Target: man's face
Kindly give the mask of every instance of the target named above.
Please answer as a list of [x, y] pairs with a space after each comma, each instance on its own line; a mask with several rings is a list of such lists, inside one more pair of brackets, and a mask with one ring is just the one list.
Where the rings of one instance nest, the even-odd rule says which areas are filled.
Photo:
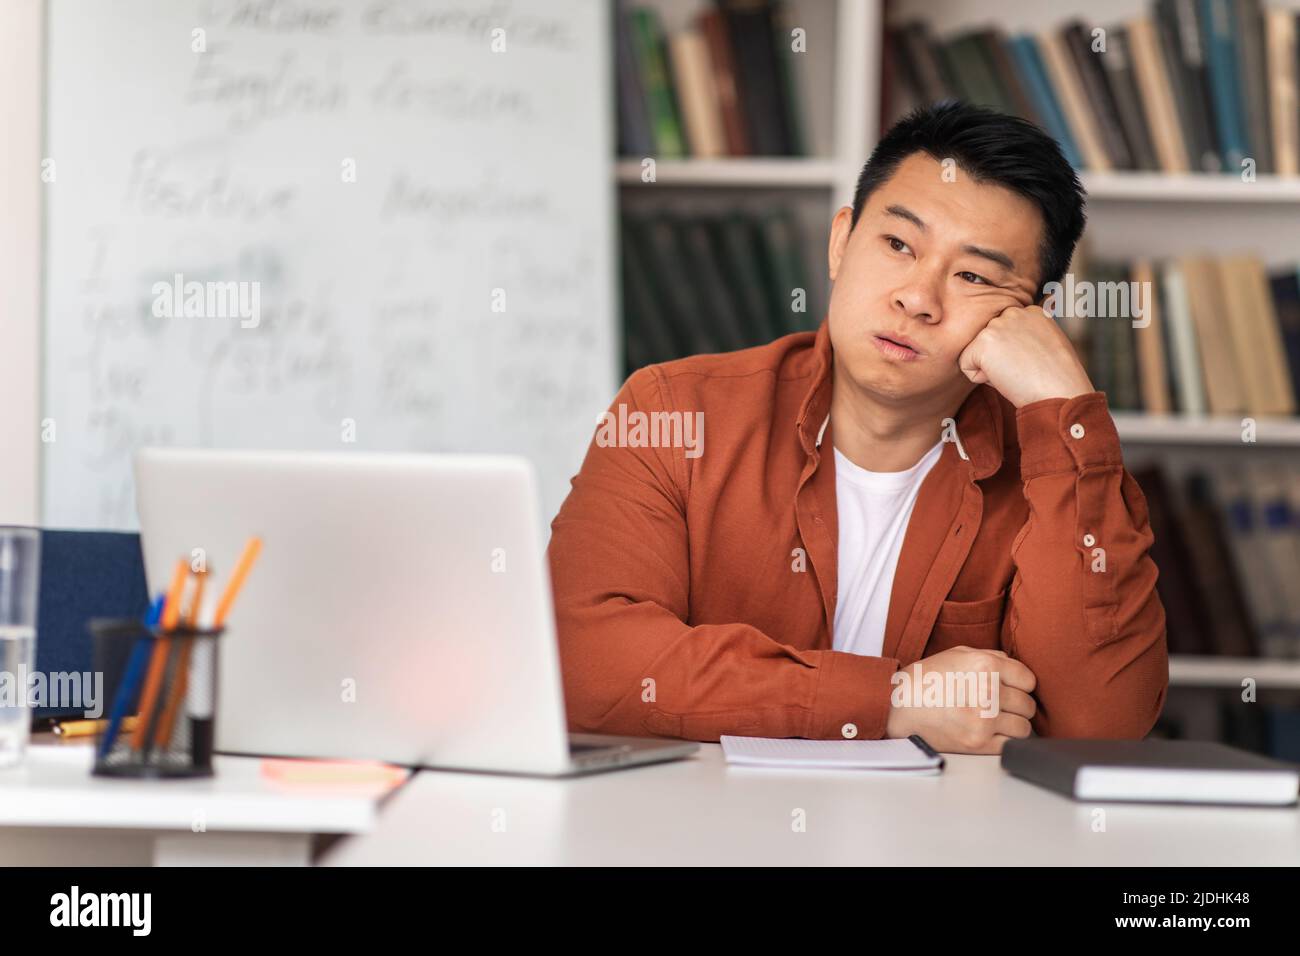
[[846, 375], [857, 388], [890, 403], [903, 403], [919, 399], [958, 402], [974, 387], [958, 367], [958, 356], [991, 319], [1010, 306], [1029, 306], [1037, 300], [1038, 253], [1043, 232], [1042, 216], [1032, 202], [999, 185], [976, 183], [957, 167], [954, 181], [944, 181], [942, 164], [925, 153], [915, 153], [903, 160], [892, 177], [872, 194], [850, 232], [850, 209], [841, 209], [832, 227], [829, 256], [833, 287], [828, 312], [836, 375]]

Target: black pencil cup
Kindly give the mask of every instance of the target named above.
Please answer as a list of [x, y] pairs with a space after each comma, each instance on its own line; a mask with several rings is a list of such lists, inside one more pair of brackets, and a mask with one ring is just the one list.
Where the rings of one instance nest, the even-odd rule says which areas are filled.
[[225, 629], [200, 629], [148, 630], [139, 620], [92, 620], [90, 624], [96, 672], [102, 674], [105, 708], [95, 742], [94, 775], [140, 778], [189, 778], [211, 776], [216, 703], [218, 639]]

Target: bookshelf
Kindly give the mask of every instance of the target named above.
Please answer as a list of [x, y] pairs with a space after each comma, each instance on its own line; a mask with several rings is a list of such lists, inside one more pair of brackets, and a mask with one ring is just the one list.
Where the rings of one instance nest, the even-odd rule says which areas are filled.
[[[950, 33], [995, 23], [1010, 31], [1040, 31], [1076, 16], [1094, 23], [1119, 22], [1146, 8], [1148, 0], [1068, 0], [1055, 4], [992, 0], [795, 0], [794, 22], [827, 16], [823, 8], [832, 8], [835, 31], [834, 62], [819, 75], [820, 84], [800, 90], [807, 109], [830, 100], [833, 132], [811, 156], [795, 158], [678, 159], [657, 161], [656, 183], [643, 183], [639, 159], [621, 158], [614, 169], [621, 205], [626, 209], [659, 188], [688, 202], [727, 201], [747, 195], [821, 204], [825, 227], [836, 209], [850, 202], [857, 175], [876, 140], [881, 121], [880, 46], [884, 23], [923, 19]], [[1089, 239], [1116, 259], [1258, 251], [1269, 265], [1300, 261], [1300, 178], [1261, 174], [1251, 183], [1229, 173], [1091, 172], [1080, 173], [1089, 197]], [[1122, 441], [1134, 459], [1167, 463], [1175, 474], [1206, 462], [1230, 463], [1243, 446], [1241, 416], [1190, 416], [1116, 412], [1114, 417]], [[1239, 688], [1242, 676], [1254, 676], [1261, 688], [1300, 692], [1300, 660], [1173, 655], [1169, 671], [1172, 688]], [[1300, 418], [1257, 418], [1256, 444], [1264, 455], [1279, 456], [1292, 468], [1300, 445]], [[641, 0], [660, 10], [668, 29], [705, 5], [704, 0]], [[810, 262], [824, 269], [825, 231], [807, 230]], [[1300, 9], [1296, 0], [1271, 4]]]

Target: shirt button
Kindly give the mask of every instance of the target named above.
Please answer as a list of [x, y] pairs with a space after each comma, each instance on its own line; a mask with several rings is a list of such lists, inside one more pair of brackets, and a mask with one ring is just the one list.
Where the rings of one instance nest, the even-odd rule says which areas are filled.
[[845, 723], [841, 729], [842, 736], [847, 739], [851, 739], [857, 737], [857, 729], [855, 724], [851, 723]]
[[1085, 431], [1082, 425], [1077, 422], [1070, 427], [1070, 433], [1073, 438], [1080, 439], [1084, 437]]

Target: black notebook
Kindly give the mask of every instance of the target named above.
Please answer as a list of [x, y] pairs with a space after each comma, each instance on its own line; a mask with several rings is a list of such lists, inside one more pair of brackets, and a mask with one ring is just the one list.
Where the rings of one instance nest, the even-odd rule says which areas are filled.
[[1015, 776], [1083, 801], [1109, 801], [1283, 806], [1296, 804], [1300, 786], [1300, 766], [1285, 763], [1216, 743], [1160, 740], [1086, 740], [1032, 738], [1008, 740], [1002, 752], [1002, 767]]

